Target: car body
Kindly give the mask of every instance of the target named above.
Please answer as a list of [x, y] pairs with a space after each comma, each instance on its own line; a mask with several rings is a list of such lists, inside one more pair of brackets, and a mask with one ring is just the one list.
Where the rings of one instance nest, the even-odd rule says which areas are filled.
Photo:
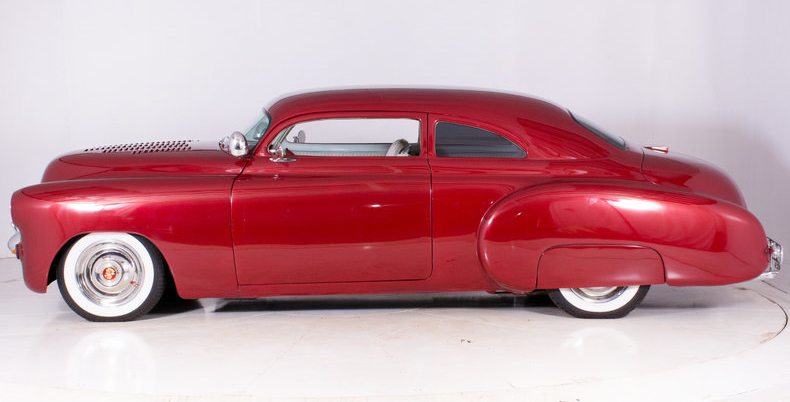
[[617, 317], [625, 315], [642, 299], [650, 284], [717, 285], [739, 282], [779, 271], [782, 247], [767, 238], [758, 219], [748, 211], [736, 184], [721, 171], [702, 161], [667, 153], [665, 149], [636, 147], [589, 124], [561, 107], [525, 96], [485, 91], [440, 89], [349, 89], [306, 93], [285, 97], [272, 104], [246, 134], [235, 133], [218, 144], [186, 140], [99, 147], [62, 155], [47, 166], [41, 183], [19, 190], [12, 197], [12, 219], [21, 236], [12, 244], [23, 264], [25, 283], [32, 291], [43, 292], [56, 279], [67, 302], [78, 313], [91, 320], [129, 320], [147, 312], [157, 302], [168, 279], [182, 298], [248, 298], [289, 295], [473, 291], [524, 293], [545, 289], [561, 308], [579, 317]]

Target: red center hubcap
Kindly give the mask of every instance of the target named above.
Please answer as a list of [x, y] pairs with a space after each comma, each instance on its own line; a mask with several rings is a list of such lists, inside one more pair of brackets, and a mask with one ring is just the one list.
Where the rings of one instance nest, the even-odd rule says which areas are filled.
[[114, 279], [117, 275], [116, 269], [108, 267], [103, 270], [102, 275], [105, 279], [109, 281]]

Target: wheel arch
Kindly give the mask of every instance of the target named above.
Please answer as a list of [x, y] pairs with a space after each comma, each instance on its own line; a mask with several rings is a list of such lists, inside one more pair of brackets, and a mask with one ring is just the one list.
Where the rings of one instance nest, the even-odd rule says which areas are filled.
[[[57, 270], [60, 264], [62, 264], [68, 252], [74, 244], [81, 238], [92, 233], [104, 233], [107, 231], [97, 231], [93, 232], [85, 232], [77, 234], [66, 240], [56, 253], [51, 263], [47, 276], [47, 286], [57, 279]], [[133, 236], [142, 242], [145, 247], [151, 252], [156, 253], [163, 265], [162, 268], [165, 274], [166, 286], [171, 285], [178, 289], [173, 275], [167, 260], [155, 243], [147, 237], [139, 233], [123, 232]]]

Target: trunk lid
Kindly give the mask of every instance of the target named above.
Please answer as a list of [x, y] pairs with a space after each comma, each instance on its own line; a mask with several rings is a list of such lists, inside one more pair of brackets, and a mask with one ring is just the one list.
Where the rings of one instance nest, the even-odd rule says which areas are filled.
[[644, 156], [642, 164], [642, 173], [651, 183], [666, 187], [694, 192], [730, 202], [745, 208], [746, 204], [740, 191], [732, 179], [720, 169], [700, 159], [675, 153], [671, 154], [663, 150], [648, 150], [643, 150]]

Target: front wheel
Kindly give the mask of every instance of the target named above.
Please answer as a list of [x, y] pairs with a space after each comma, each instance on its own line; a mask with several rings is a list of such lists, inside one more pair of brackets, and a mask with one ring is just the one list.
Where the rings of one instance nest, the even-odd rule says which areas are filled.
[[149, 312], [161, 298], [165, 283], [162, 259], [156, 249], [135, 236], [125, 233], [104, 232], [87, 234], [73, 244], [59, 266], [57, 273], [59, 289], [64, 300], [79, 315], [91, 321], [125, 321], [132, 320]]
[[570, 315], [581, 318], [619, 318], [625, 316], [643, 300], [651, 285], [635, 285], [630, 286], [593, 287], [585, 288], [565, 288], [549, 290], [548, 295], [556, 305]]

